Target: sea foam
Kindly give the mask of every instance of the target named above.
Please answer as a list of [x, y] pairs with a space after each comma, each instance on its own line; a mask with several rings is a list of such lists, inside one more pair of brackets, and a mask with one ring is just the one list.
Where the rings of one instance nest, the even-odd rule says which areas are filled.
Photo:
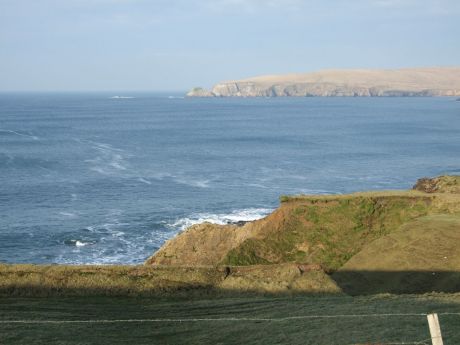
[[263, 208], [250, 208], [246, 209], [235, 210], [229, 213], [196, 213], [191, 215], [187, 217], [181, 218], [172, 223], [168, 223], [167, 226], [174, 229], [180, 230], [184, 230], [189, 227], [193, 225], [202, 223], [206, 222], [223, 225], [228, 224], [235, 223], [241, 221], [252, 221], [263, 218], [273, 211], [273, 209]]

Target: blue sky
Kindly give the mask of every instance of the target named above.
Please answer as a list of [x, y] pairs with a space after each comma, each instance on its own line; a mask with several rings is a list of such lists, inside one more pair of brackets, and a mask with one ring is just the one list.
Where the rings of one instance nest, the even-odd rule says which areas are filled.
[[209, 0], [0, 0], [0, 91], [18, 90], [29, 91], [143, 90], [148, 91], [173, 90], [183, 91], [195, 86], [209, 87], [219, 81], [260, 75], [311, 71], [328, 68], [385, 68], [460, 65], [460, 0]]

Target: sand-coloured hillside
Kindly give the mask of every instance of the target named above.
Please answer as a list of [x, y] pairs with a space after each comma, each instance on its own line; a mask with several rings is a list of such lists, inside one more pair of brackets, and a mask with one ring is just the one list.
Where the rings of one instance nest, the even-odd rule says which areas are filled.
[[335, 70], [326, 70], [310, 73], [260, 76], [246, 79], [226, 81], [217, 84], [209, 91], [199, 88], [192, 89], [187, 95], [194, 97], [262, 97], [295, 96], [299, 97], [314, 96], [460, 96], [460, 67], [435, 67], [431, 68], [418, 68], [375, 70], [365, 69]]

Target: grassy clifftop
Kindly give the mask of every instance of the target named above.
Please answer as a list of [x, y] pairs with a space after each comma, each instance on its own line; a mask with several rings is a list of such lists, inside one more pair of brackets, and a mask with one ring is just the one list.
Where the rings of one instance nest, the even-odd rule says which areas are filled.
[[291, 201], [285, 201], [281, 207], [285, 216], [267, 224], [253, 237], [246, 240], [228, 253], [222, 263], [226, 264], [237, 265], [261, 263], [271, 263], [294, 262], [306, 264], [316, 263], [322, 265], [326, 271], [335, 271], [357, 253], [366, 244], [395, 230], [402, 224], [407, 221], [433, 212], [434, 206], [433, 198], [422, 195], [413, 195], [413, 193], [399, 193], [395, 194], [373, 193], [368, 195], [354, 195], [335, 197], [325, 197], [321, 198], [313, 197], [295, 198]]
[[444, 193], [428, 193], [417, 191], [393, 191], [389, 192], [374, 192], [327, 196], [302, 196], [282, 197], [280, 207], [264, 219], [249, 223], [240, 228], [233, 226], [219, 226], [205, 224], [193, 227], [174, 238], [148, 260], [146, 264], [163, 264], [180, 266], [187, 265], [238, 265], [295, 263], [302, 264], [320, 264], [327, 272], [337, 270], [361, 250], [366, 245], [399, 229], [403, 224], [423, 216], [439, 214], [460, 214], [460, 195]]
[[[192, 227], [171, 240], [147, 261], [147, 265], [238, 267], [267, 265], [275, 271], [276, 265], [292, 264], [297, 266], [300, 272], [314, 267], [331, 276], [342, 290], [351, 293], [366, 293], [365, 289], [356, 289], [363, 281], [369, 288], [367, 292], [387, 292], [460, 291], [460, 260], [439, 261], [433, 248], [450, 248], [451, 257], [455, 257], [455, 250], [460, 244], [460, 211], [459, 176], [443, 176], [432, 179], [420, 179], [411, 191], [401, 191], [364, 192], [345, 195], [312, 196], [307, 195], [281, 196], [281, 206], [264, 219], [248, 223], [241, 227], [203, 224]], [[420, 287], [407, 281], [407, 273], [416, 281], [423, 281]], [[443, 272], [443, 279], [433, 279], [433, 272]], [[357, 274], [358, 271], [370, 271], [370, 275]], [[420, 262], [437, 262], [436, 267]], [[381, 284], [382, 279], [393, 283]], [[400, 261], [401, 257], [405, 257], [404, 266]], [[381, 276], [375, 272], [387, 272]], [[276, 280], [276, 272], [271, 277]], [[389, 243], [395, 245], [389, 249]], [[399, 272], [396, 278], [394, 272]]]

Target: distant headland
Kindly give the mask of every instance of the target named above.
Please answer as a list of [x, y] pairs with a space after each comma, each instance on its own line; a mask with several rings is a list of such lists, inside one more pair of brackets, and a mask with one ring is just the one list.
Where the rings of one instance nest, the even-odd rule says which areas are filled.
[[312, 97], [316, 96], [383, 97], [399, 96], [404, 97], [419, 96], [460, 96], [460, 67], [433, 67], [431, 68], [380, 69], [347, 69], [325, 70], [309, 73], [258, 76], [246, 79], [221, 82], [213, 86], [211, 90], [207, 90], [197, 86], [187, 93], [187, 97]]

